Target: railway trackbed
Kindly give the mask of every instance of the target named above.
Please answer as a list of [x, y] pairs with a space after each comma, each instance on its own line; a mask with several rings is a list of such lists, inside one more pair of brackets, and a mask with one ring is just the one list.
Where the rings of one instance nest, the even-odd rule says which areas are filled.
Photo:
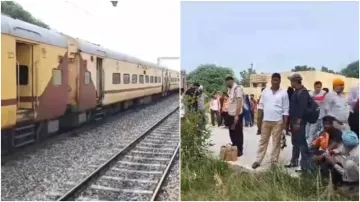
[[179, 136], [179, 108], [177, 107], [155, 124], [122, 149], [115, 154], [109, 159], [99, 159], [99, 165], [90, 165], [89, 169], [94, 170], [88, 175], [84, 175], [81, 181], [75, 182], [66, 182], [67, 189], [54, 193], [46, 193], [50, 200], [67, 201], [65, 200], [88, 201], [98, 200], [105, 201], [119, 201], [138, 200], [155, 201], [157, 196], [174, 160], [178, 158], [178, 154], [180, 145]]

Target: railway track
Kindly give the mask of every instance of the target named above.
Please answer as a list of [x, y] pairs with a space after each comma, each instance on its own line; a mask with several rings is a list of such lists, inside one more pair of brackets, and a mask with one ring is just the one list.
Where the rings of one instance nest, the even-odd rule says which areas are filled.
[[170, 170], [173, 161], [177, 158], [180, 144], [179, 137], [179, 112], [178, 107], [164, 117], [157, 123], [152, 126], [144, 133], [140, 135], [133, 141], [115, 154], [109, 159], [99, 159], [100, 164], [88, 166], [93, 170], [90, 175], [86, 175], [80, 182], [68, 182], [67, 185], [69, 188], [66, 193], [62, 192], [49, 194], [57, 200], [62, 201], [70, 200], [83, 201], [97, 200], [108, 201], [115, 200], [119, 201], [136, 200], [155, 200], [167, 175]]

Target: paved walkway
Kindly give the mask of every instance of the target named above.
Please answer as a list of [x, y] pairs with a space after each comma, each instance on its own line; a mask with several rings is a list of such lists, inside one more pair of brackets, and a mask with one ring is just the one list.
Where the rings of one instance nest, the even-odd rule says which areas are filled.
[[[253, 126], [254, 127], [244, 127], [244, 147], [243, 151], [244, 155], [235, 162], [228, 162], [233, 165], [239, 166], [248, 170], [255, 171], [262, 171], [270, 167], [270, 154], [272, 146], [272, 139], [270, 138], [269, 144], [266, 155], [261, 166], [255, 170], [251, 168], [252, 165], [256, 157], [256, 153], [258, 148], [258, 144], [260, 139], [260, 135], [256, 135], [257, 127]], [[226, 144], [231, 143], [229, 136], [229, 132], [227, 128], [219, 127], [215, 127], [209, 126], [211, 130], [212, 134], [211, 139], [214, 145], [210, 148], [214, 155], [219, 156], [221, 146]], [[282, 150], [280, 154], [280, 164], [286, 164], [290, 160], [292, 151], [291, 138], [287, 135], [287, 147]], [[296, 176], [294, 169], [288, 169], [288, 172], [293, 175]]]

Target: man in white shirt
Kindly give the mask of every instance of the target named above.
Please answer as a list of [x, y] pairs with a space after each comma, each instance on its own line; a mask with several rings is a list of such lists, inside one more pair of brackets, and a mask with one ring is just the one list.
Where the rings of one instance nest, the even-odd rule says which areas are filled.
[[324, 103], [325, 115], [329, 115], [334, 117], [341, 122], [345, 124], [348, 124], [348, 119], [350, 112], [350, 107], [345, 97], [343, 92], [344, 88], [344, 83], [345, 82], [340, 79], [334, 79], [333, 84], [333, 91], [329, 92], [325, 97]]
[[348, 103], [351, 107], [351, 113], [350, 113], [348, 121], [351, 129], [354, 132], [359, 136], [359, 84], [357, 84], [351, 88], [348, 97]]
[[211, 122], [212, 126], [215, 126], [215, 119], [219, 128], [221, 124], [220, 119], [220, 102], [217, 93], [213, 93], [210, 103], [210, 108]]
[[288, 95], [286, 91], [280, 88], [281, 77], [279, 73], [274, 73], [271, 78], [271, 87], [266, 89], [262, 92], [260, 101], [259, 105], [259, 109], [263, 111], [263, 119], [261, 131], [261, 137], [257, 154], [256, 161], [253, 163], [252, 168], [255, 169], [259, 167], [266, 153], [270, 137], [272, 136], [273, 145], [272, 143], [271, 163], [278, 163], [281, 146], [281, 141], [282, 133], [284, 129], [287, 124], [289, 112], [289, 100]]
[[312, 143], [322, 130], [322, 119], [324, 116], [324, 102], [326, 93], [323, 89], [322, 91], [322, 85], [321, 81], [316, 81], [314, 84], [314, 91], [312, 91], [309, 93], [312, 98], [318, 105], [320, 109], [319, 117], [316, 123], [312, 124], [311, 123], [307, 123], [307, 126], [306, 137], [309, 148], [312, 144]]
[[243, 117], [242, 113], [243, 109], [243, 100], [244, 96], [243, 89], [235, 83], [234, 78], [230, 76], [225, 79], [226, 85], [228, 88], [228, 96], [229, 94], [228, 102], [229, 106], [228, 109], [228, 122], [230, 138], [233, 145], [233, 146], [237, 146], [238, 152], [238, 156], [242, 156], [243, 154]]

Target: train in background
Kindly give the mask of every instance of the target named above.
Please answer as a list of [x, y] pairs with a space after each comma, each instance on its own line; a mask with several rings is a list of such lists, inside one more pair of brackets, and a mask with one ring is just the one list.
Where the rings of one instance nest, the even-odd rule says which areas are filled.
[[179, 92], [180, 72], [141, 60], [131, 56], [113, 51], [96, 44], [47, 29], [2, 15], [1, 20], [1, 80], [1, 127], [2, 153], [7, 153], [25, 145], [40, 141], [63, 129], [75, 127], [93, 120], [98, 120], [136, 104], [146, 104], [155, 99]]

